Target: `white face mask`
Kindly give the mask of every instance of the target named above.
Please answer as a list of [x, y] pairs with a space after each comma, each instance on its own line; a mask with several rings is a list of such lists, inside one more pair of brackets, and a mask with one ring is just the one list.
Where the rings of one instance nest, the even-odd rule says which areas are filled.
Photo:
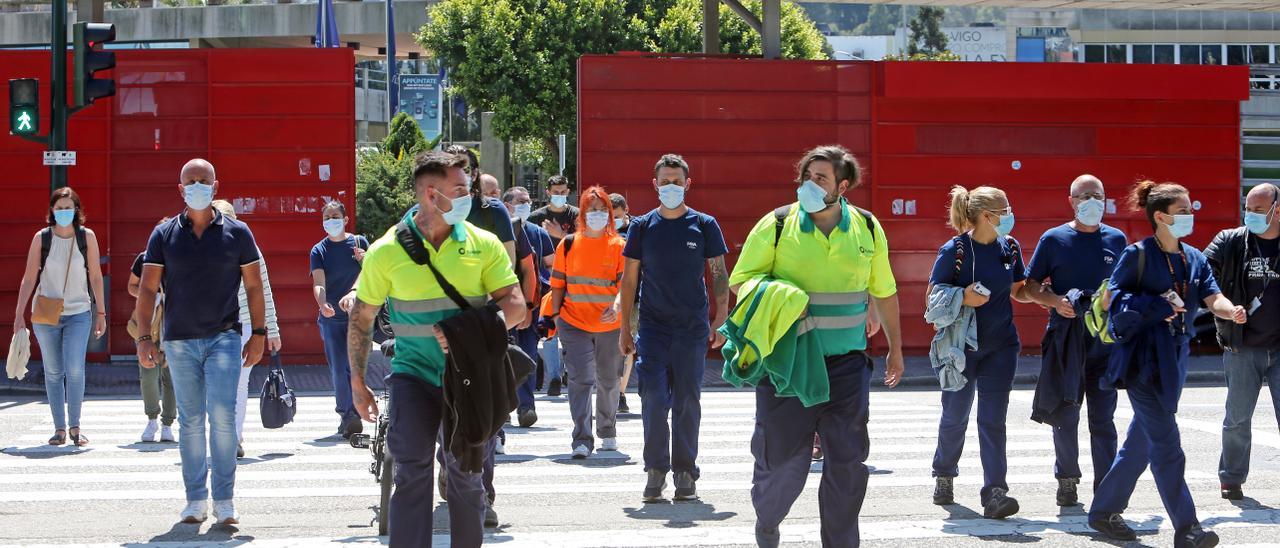
[[609, 212], [601, 211], [590, 211], [586, 213], [586, 223], [589, 229], [596, 231], [604, 230], [608, 223], [609, 219]]
[[517, 204], [514, 208], [513, 215], [521, 221], [525, 221], [531, 214], [531, 204], [525, 203]]
[[552, 206], [556, 208], [563, 208], [567, 206], [568, 200], [568, 196], [564, 195], [552, 195], [549, 197], [549, 201]]
[[658, 192], [661, 204], [668, 209], [677, 209], [684, 203], [685, 193], [685, 187], [675, 184], [668, 184], [659, 187]]
[[338, 237], [344, 233], [345, 223], [343, 219], [338, 218], [336, 219], [327, 219], [323, 221], [323, 229], [332, 237]]

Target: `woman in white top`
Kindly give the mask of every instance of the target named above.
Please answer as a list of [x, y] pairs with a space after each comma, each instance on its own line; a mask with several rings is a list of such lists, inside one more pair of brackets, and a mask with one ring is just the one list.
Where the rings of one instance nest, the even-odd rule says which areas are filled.
[[[259, 262], [262, 279], [265, 304], [268, 351], [273, 354], [279, 352], [282, 346], [270, 281], [268, 275], [265, 257], [259, 248], [259, 256], [263, 258]], [[236, 417], [236, 426], [237, 436], [240, 443], [237, 450], [237, 458], [244, 458], [243, 439], [243, 426], [246, 415], [249, 382], [252, 368], [247, 366], [241, 370], [237, 396]], [[251, 323], [249, 314], [247, 293], [242, 282], [239, 291], [240, 315], [239, 321], [242, 325], [242, 340], [246, 340], [250, 337]], [[234, 220], [238, 219], [231, 203], [224, 200], [214, 200], [211, 205], [226, 217]]]
[[99, 248], [94, 232], [84, 227], [84, 216], [79, 195], [67, 186], [52, 192], [47, 218], [48, 226], [35, 234], [30, 246], [15, 311], [14, 332], [25, 327], [24, 311], [34, 290], [43, 310], [54, 313], [43, 323], [36, 317], [37, 303], [32, 302], [32, 328], [41, 350], [45, 385], [56, 433], [47, 442], [52, 445], [64, 445], [68, 438], [79, 448], [90, 442], [80, 431], [81, 408], [85, 389], [85, 362], [90, 329], [98, 339], [105, 333], [106, 318]]

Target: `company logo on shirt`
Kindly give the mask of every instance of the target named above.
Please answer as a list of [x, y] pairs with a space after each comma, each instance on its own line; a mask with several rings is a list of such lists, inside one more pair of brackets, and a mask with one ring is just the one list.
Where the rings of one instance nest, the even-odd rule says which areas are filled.
[[1252, 280], [1270, 279], [1272, 280], [1280, 278], [1280, 275], [1271, 268], [1270, 260], [1262, 257], [1252, 257], [1248, 262], [1246, 269], [1248, 278]]
[[687, 241], [686, 244], [689, 250], [694, 250], [698, 249], [698, 246], [696, 242], [692, 241]]
[[1115, 260], [1113, 256], [1108, 254], [1103, 257], [1104, 263], [1107, 265], [1113, 265], [1114, 261]]

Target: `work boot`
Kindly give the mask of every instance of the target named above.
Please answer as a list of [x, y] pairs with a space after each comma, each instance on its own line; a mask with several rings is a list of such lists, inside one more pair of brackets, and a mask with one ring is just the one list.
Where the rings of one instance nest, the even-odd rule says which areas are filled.
[[667, 472], [656, 469], [650, 469], [648, 472], [648, 478], [646, 486], [643, 493], [643, 498], [645, 502], [654, 502], [662, 500], [663, 495], [662, 493], [666, 486], [665, 478]]
[[950, 477], [942, 477], [940, 476], [935, 478], [935, 489], [933, 495], [933, 503], [936, 505], [947, 505], [954, 504], [954, 487], [953, 489], [954, 478]]
[[776, 528], [769, 528], [763, 527], [757, 524], [755, 530], [756, 541], [759, 548], [778, 548], [780, 545], [780, 531]]
[[547, 390], [546, 395], [550, 397], [557, 397], [561, 395], [561, 381], [559, 377], [558, 377], [551, 380]]
[[1074, 506], [1078, 504], [1078, 488], [1079, 478], [1058, 478], [1058, 489], [1056, 495], [1056, 499], [1057, 505], [1063, 507]]
[[1223, 499], [1232, 500], [1242, 500], [1244, 497], [1241, 485], [1221, 484], [1221, 495]]
[[675, 486], [674, 501], [686, 501], [699, 499], [696, 490], [696, 481], [690, 472], [684, 471], [674, 473], [674, 480]]
[[1219, 543], [1219, 538], [1217, 534], [1211, 531], [1205, 530], [1199, 524], [1193, 525], [1183, 532], [1176, 535], [1174, 545], [1175, 548], [1211, 548], [1215, 546]]
[[1001, 488], [993, 488], [987, 499], [984, 503], [984, 517], [991, 519], [1004, 519], [1017, 513], [1019, 509], [1018, 502], [1014, 498], [1007, 496], [1006, 490]]
[[1105, 536], [1113, 540], [1124, 541], [1132, 541], [1137, 539], [1137, 536], [1133, 529], [1126, 524], [1120, 513], [1112, 513], [1103, 518], [1089, 520], [1088, 525]]
[[484, 528], [495, 528], [499, 526], [499, 518], [491, 503], [486, 502], [486, 507], [485, 511], [484, 524]]
[[619, 398], [619, 403], [617, 413], [622, 414], [626, 414], [630, 412], [625, 393], [620, 393]]
[[532, 426], [538, 421], [538, 416], [534, 408], [531, 407], [518, 412], [518, 423], [520, 427], [527, 428]]

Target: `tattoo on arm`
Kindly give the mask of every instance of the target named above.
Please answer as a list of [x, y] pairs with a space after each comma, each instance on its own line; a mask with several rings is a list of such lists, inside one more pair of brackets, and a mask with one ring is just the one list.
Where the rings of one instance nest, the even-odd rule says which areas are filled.
[[729, 290], [729, 278], [725, 263], [724, 256], [714, 258], [709, 260], [712, 274], [714, 296], [719, 300], [724, 300], [728, 298]]
[[357, 301], [349, 315], [348, 348], [351, 376], [364, 379], [367, 368], [368, 357], [371, 350], [372, 338], [373, 319], [377, 313], [377, 307]]

